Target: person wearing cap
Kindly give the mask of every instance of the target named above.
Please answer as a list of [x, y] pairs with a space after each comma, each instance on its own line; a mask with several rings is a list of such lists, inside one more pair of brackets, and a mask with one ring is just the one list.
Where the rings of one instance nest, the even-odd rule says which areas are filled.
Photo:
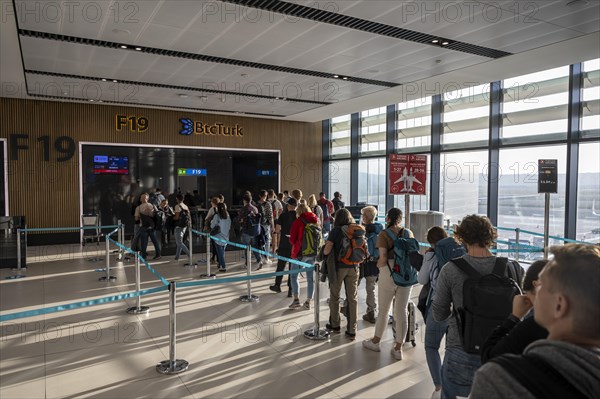
[[[296, 199], [292, 197], [287, 199], [286, 208], [276, 221], [275, 224], [275, 234], [280, 236], [277, 252], [278, 256], [287, 258], [291, 258], [292, 246], [289, 239], [292, 225], [296, 218], [296, 210], [298, 203]], [[275, 283], [269, 287], [270, 290], [278, 293], [282, 291], [280, 287], [283, 277], [278, 275], [275, 279]], [[276, 272], [280, 272], [284, 270], [288, 261], [278, 259]], [[288, 276], [287, 286], [288, 284], [288, 297], [292, 296], [290, 280]]]

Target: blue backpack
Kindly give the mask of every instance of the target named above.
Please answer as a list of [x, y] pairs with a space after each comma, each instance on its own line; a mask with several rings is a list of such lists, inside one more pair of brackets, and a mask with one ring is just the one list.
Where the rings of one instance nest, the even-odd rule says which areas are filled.
[[244, 232], [245, 233], [252, 237], [258, 237], [261, 233], [261, 226], [262, 216], [258, 213], [250, 213], [246, 216], [246, 220]]
[[379, 234], [383, 229], [383, 224], [376, 222], [365, 226], [367, 233], [367, 242], [368, 250], [370, 255], [368, 261], [377, 261], [379, 258], [379, 250], [376, 246], [376, 241]]
[[409, 232], [405, 229], [401, 229], [397, 237], [390, 229], [386, 229], [387, 234], [394, 240], [393, 253], [394, 251], [394, 267], [392, 268], [387, 264], [395, 284], [399, 286], [406, 287], [418, 284], [417, 275], [418, 277], [418, 271], [410, 264], [410, 254], [419, 250], [419, 242], [414, 238], [410, 238]]

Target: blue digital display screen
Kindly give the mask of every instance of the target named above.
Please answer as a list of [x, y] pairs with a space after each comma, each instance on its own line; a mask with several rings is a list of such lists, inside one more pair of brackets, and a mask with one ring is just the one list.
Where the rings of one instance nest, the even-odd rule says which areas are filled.
[[178, 168], [178, 176], [207, 176], [207, 170], [205, 169], [194, 169], [182, 168]]
[[276, 171], [274, 170], [257, 170], [256, 173], [257, 176], [267, 176], [271, 177], [272, 176], [276, 176]]
[[105, 174], [127, 175], [129, 172], [128, 168], [129, 164], [127, 156], [111, 156], [95, 155], [94, 158], [94, 162], [93, 173], [98, 175]]

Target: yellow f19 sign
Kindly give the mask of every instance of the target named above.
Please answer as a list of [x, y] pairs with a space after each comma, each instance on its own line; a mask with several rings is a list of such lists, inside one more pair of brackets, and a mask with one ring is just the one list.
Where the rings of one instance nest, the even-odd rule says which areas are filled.
[[139, 117], [135, 116], [131, 116], [116, 114], [115, 117], [115, 126], [117, 131], [120, 131], [124, 129], [133, 132], [145, 132], [148, 128], [149, 124], [147, 118], [143, 116]]

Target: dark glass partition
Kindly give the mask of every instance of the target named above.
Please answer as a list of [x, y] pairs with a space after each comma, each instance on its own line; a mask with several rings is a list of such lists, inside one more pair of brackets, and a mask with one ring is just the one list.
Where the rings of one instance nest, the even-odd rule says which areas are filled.
[[5, 169], [7, 165], [5, 164], [7, 161], [5, 158], [4, 150], [3, 146], [5, 145], [6, 141], [0, 141], [0, 216], [6, 216], [6, 195], [9, 194], [5, 192], [6, 182]]
[[190, 182], [197, 185], [198, 192], [194, 201], [196, 206], [204, 206], [210, 197], [223, 194], [228, 207], [239, 205], [244, 191], [249, 190], [256, 196], [259, 190], [272, 188], [278, 191], [279, 173], [279, 152], [271, 152], [170, 148], [157, 148], [91, 145], [84, 145], [82, 149], [83, 209], [84, 214], [92, 213], [101, 215], [101, 225], [116, 224], [120, 218], [126, 225], [126, 233], [130, 234], [133, 230], [132, 207], [143, 192], [152, 193], [156, 187], [160, 187], [173, 206], [179, 188], [184, 196], [191, 187]]

